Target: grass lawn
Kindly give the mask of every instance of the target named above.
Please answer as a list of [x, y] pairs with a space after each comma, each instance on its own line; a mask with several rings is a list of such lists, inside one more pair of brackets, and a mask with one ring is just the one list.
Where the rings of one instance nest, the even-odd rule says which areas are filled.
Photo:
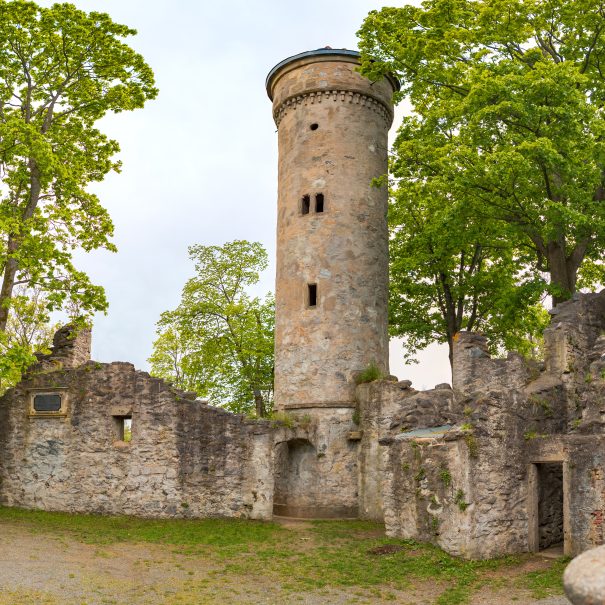
[[561, 577], [566, 560], [551, 561], [528, 555], [481, 562], [468, 562], [450, 556], [430, 545], [385, 538], [382, 525], [361, 521], [319, 521], [282, 524], [232, 520], [161, 521], [28, 511], [0, 507], [0, 604], [93, 605], [107, 603], [175, 604], [202, 603], [396, 603], [448, 605], [479, 603], [523, 603], [562, 593]]

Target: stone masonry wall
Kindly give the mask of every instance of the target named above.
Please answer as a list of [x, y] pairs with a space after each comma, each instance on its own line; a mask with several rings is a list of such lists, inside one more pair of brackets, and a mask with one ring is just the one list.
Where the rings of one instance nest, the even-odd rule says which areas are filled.
[[[78, 367], [48, 370], [48, 361], [34, 366], [22, 382], [0, 400], [0, 503], [4, 505], [64, 511], [135, 515], [145, 517], [241, 517], [266, 519], [271, 517], [273, 484], [271, 457], [273, 442], [271, 430], [267, 422], [256, 423], [188, 398], [186, 393], [179, 392], [127, 363], [100, 364], [90, 361]], [[31, 395], [41, 392], [61, 394], [66, 405], [65, 414], [44, 417], [31, 415]], [[132, 416], [132, 441], [120, 441], [119, 422], [126, 416]]]
[[359, 385], [356, 391], [359, 425], [361, 436], [359, 459], [359, 513], [362, 518], [383, 521], [382, 483], [385, 471], [382, 449], [378, 442], [384, 435], [418, 426], [438, 426], [449, 421], [455, 412], [453, 408], [453, 393], [449, 385], [440, 385], [434, 390], [419, 392], [412, 388], [410, 381], [378, 381]]
[[[388, 373], [388, 345], [387, 322], [388, 276], [387, 188], [372, 186], [372, 180], [386, 173], [388, 149], [387, 133], [392, 117], [393, 82], [386, 79], [372, 83], [357, 72], [359, 58], [351, 52], [331, 56], [315, 55], [294, 59], [273, 73], [270, 79], [270, 91], [279, 139], [277, 250], [276, 266], [275, 399], [277, 408], [354, 407], [355, 387], [354, 376], [374, 361], [384, 373]], [[309, 306], [309, 284], [316, 286], [317, 304]], [[323, 211], [316, 212], [315, 201], [318, 194], [323, 195]], [[302, 212], [303, 196], [310, 196], [310, 211]]]
[[[605, 294], [578, 296], [557, 308], [545, 336], [547, 364], [527, 363], [515, 353], [504, 359], [492, 359], [488, 353], [485, 338], [477, 334], [459, 333], [454, 354], [454, 401], [432, 416], [406, 412], [414, 401], [409, 396], [400, 407], [408, 422], [391, 422], [389, 431], [382, 422], [383, 466], [383, 492], [385, 521], [388, 535], [434, 541], [449, 552], [471, 558], [483, 558], [538, 549], [565, 537], [565, 553], [572, 555], [603, 542], [605, 502], [605, 338], [601, 335], [605, 325]], [[391, 387], [376, 386], [373, 400], [377, 408], [392, 401]], [[544, 473], [550, 464], [557, 469], [557, 482]]]
[[330, 408], [313, 412], [288, 412], [289, 426], [282, 426], [275, 432], [275, 482], [274, 511], [276, 515], [313, 518], [356, 518], [358, 514], [358, 465], [359, 453], [358, 428], [353, 419], [354, 409]]

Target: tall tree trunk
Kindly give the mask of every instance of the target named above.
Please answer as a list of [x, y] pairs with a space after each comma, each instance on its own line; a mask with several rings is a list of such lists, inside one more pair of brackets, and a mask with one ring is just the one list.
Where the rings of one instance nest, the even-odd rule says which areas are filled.
[[6, 262], [3, 278], [2, 285], [0, 289], [0, 332], [5, 332], [7, 326], [9, 314], [9, 305], [12, 295], [16, 275], [18, 268], [18, 263], [16, 259], [10, 257], [10, 255], [17, 251], [18, 247], [15, 237], [11, 235], [8, 240], [7, 251], [9, 257]]
[[448, 333], [447, 336], [448, 345], [449, 353], [448, 353], [450, 365], [451, 372], [453, 378], [453, 336]]
[[[576, 292], [577, 272], [582, 259], [584, 255], [577, 252], [578, 248], [575, 249], [569, 257], [566, 256], [565, 245], [558, 242], [549, 242], [547, 245], [547, 257], [551, 283], [558, 288], [559, 292], [552, 297], [554, 306], [568, 299]], [[578, 260], [578, 256], [582, 257]]]
[[[16, 276], [19, 266], [17, 259], [12, 256], [19, 250], [22, 239], [22, 233], [13, 233], [9, 235], [7, 243], [7, 259], [4, 271], [2, 285], [0, 288], [0, 332], [5, 332], [7, 326], [10, 309], [9, 308]], [[21, 217], [21, 229], [23, 229], [28, 221], [32, 218], [39, 201], [41, 189], [40, 171], [35, 160], [30, 158], [28, 165], [30, 172], [30, 180], [29, 195]]]
[[263, 397], [261, 391], [257, 389], [254, 389], [254, 395], [256, 414], [258, 418], [265, 418], [266, 414]]

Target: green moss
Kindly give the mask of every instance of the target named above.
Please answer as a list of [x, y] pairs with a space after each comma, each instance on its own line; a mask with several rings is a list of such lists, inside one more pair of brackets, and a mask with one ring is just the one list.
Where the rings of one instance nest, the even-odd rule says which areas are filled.
[[542, 409], [546, 417], [552, 417], [553, 413], [552, 412], [552, 408], [549, 401], [545, 398], [532, 393], [528, 398], [528, 402], [532, 404], [533, 406], [538, 407]]
[[426, 473], [424, 469], [424, 468], [421, 467], [414, 477], [414, 480], [418, 483], [419, 483], [426, 477]]
[[464, 440], [469, 451], [470, 456], [473, 458], [478, 458], [478, 443], [474, 435], [470, 432], [464, 435]]
[[446, 467], [442, 467], [439, 474], [441, 480], [445, 487], [449, 487], [451, 484], [452, 479], [449, 471]]
[[463, 491], [464, 490], [458, 489], [456, 492], [454, 500], [460, 511], [465, 512], [469, 505], [465, 500], [465, 495]]
[[288, 428], [293, 428], [295, 423], [294, 419], [290, 415], [285, 412], [273, 412], [269, 417], [272, 427], [277, 427], [282, 426]]

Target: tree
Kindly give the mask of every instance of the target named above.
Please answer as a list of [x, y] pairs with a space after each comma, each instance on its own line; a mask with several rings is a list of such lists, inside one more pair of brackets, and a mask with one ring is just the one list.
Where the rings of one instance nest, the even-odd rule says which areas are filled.
[[110, 240], [113, 230], [111, 219], [97, 197], [86, 190], [89, 183], [102, 180], [111, 170], [119, 171], [120, 163], [114, 157], [119, 150], [118, 144], [93, 126], [105, 114], [138, 108], [157, 95], [152, 71], [142, 58], [121, 40], [137, 32], [112, 21], [108, 15], [96, 12], [87, 14], [71, 4], [56, 4], [49, 8], [41, 8], [32, 2], [0, 0], [0, 225], [1, 240], [0, 249], [0, 334], [7, 330], [15, 286], [22, 284], [45, 292], [48, 310], [60, 309], [66, 303], [74, 304], [86, 313], [105, 309], [107, 304], [102, 288], [94, 284], [72, 264], [72, 251], [78, 247], [88, 251], [98, 248], [116, 250]]
[[[444, 192], [436, 188], [436, 179], [429, 182], [402, 180], [392, 191], [389, 215], [391, 232], [390, 251], [391, 263], [389, 325], [391, 335], [404, 338], [405, 359], [412, 359], [418, 351], [435, 342], [448, 342], [450, 364], [453, 365], [453, 346], [455, 334], [462, 330], [481, 331], [486, 334], [495, 353], [504, 350], [516, 350], [526, 354], [533, 354], [539, 335], [548, 321], [548, 314], [540, 303], [544, 285], [541, 279], [535, 280], [530, 272], [519, 271], [524, 262], [515, 256], [515, 252], [500, 225], [486, 225], [465, 214], [465, 204], [448, 201]], [[395, 176], [401, 171], [400, 159], [396, 158], [390, 168]]]
[[0, 334], [0, 394], [20, 380], [22, 373], [35, 361], [34, 352], [48, 353], [55, 333], [59, 326], [50, 324], [50, 319], [47, 307], [48, 303], [44, 293], [39, 289], [29, 289], [23, 286], [18, 286], [14, 289], [11, 312], [5, 332]]
[[543, 0], [426, 0], [421, 7], [387, 8], [370, 13], [359, 33], [363, 58], [362, 73], [375, 80], [387, 72], [395, 73], [404, 83], [398, 97], [409, 96], [414, 114], [405, 118], [396, 152], [401, 161], [403, 179], [428, 182], [437, 179], [454, 201], [462, 190], [468, 209], [479, 221], [506, 223], [516, 249], [533, 251], [535, 270], [548, 272], [554, 304], [568, 298], [577, 288], [603, 281], [602, 257], [605, 245], [605, 161], [603, 103], [605, 96], [605, 7], [595, 0], [571, 2]]
[[263, 299], [250, 296], [249, 289], [259, 282], [259, 273], [267, 268], [267, 255], [261, 244], [238, 240], [219, 246], [196, 245], [189, 248], [190, 257], [195, 263], [196, 275], [185, 284], [179, 306], [173, 311], [163, 313], [158, 325], [158, 335], [150, 361], [153, 375], [170, 380], [181, 388], [194, 391], [237, 413], [255, 411], [258, 417], [266, 416], [272, 409], [273, 384], [274, 300], [270, 294]]

